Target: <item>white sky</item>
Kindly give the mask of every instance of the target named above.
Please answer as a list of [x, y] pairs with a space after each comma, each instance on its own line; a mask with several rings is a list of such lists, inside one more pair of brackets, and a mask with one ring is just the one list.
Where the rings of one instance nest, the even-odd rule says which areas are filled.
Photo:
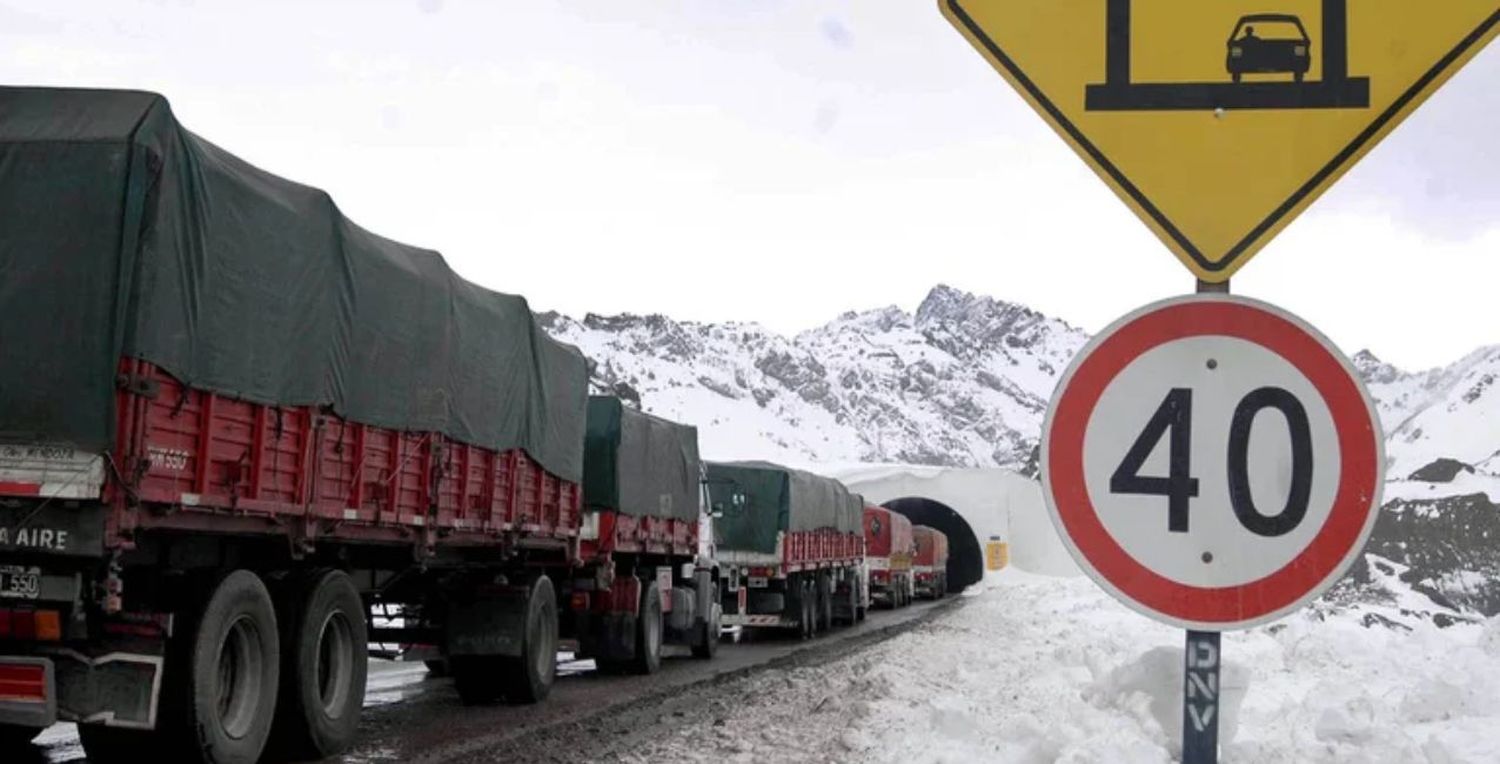
[[[942, 19], [933, 0], [496, 0], [260, 0], [254, 3], [196, 0], [0, 0], [0, 83], [124, 87], [161, 91], [187, 127], [270, 171], [329, 190], [346, 214], [380, 234], [441, 251], [465, 277], [564, 313], [660, 312], [683, 320], [754, 320], [786, 333], [811, 328], [849, 309], [914, 305], [938, 282], [1025, 304], [1093, 331], [1141, 303], [1191, 289], [1192, 277]], [[1447, 363], [1482, 344], [1500, 342], [1500, 152], [1494, 147], [1500, 113], [1500, 52], [1490, 49], [1234, 278], [1235, 291], [1278, 303], [1317, 324], [1349, 353], [1363, 347], [1412, 370]]]

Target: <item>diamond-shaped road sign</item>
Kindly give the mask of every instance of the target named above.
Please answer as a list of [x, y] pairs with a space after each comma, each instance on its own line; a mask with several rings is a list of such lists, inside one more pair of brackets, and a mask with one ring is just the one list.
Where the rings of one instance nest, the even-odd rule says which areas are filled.
[[941, 11], [1202, 281], [1223, 282], [1500, 32], [1500, 0], [1214, 0], [940, 0]]

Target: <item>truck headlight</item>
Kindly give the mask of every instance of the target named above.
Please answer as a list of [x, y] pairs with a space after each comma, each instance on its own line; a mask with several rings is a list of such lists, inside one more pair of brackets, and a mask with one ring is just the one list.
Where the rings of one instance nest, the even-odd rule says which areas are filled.
[[1307, 47], [1299, 45], [1293, 48], [1294, 55], [1298, 57], [1305, 57], [1308, 51]]

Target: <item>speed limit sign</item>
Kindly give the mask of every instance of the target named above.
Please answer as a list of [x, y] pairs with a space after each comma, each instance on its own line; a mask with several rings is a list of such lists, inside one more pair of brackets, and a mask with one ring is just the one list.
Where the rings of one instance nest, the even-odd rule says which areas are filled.
[[1379, 506], [1383, 467], [1380, 425], [1362, 384], [1340, 352], [1303, 320], [1265, 303], [1230, 295], [1193, 295], [1155, 303], [1123, 317], [1093, 339], [1073, 361], [1057, 388], [1043, 429], [1042, 474], [1047, 504], [1057, 529], [1076, 560], [1102, 587], [1136, 610], [1170, 624], [1205, 632], [1237, 629], [1271, 621], [1298, 608], [1336, 582], [1364, 547]]

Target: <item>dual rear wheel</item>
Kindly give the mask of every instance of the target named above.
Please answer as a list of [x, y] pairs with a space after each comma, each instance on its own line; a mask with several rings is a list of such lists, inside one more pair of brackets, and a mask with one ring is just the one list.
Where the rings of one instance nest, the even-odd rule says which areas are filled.
[[325, 571], [276, 582], [277, 598], [255, 572], [237, 569], [190, 597], [167, 648], [155, 729], [139, 730], [91, 724], [79, 725], [80, 740], [91, 763], [140, 761], [144, 755], [164, 760], [221, 764], [255, 764], [269, 745], [278, 755], [321, 758], [344, 749], [353, 737], [364, 695], [366, 630], [363, 606], [351, 580], [340, 571]]

